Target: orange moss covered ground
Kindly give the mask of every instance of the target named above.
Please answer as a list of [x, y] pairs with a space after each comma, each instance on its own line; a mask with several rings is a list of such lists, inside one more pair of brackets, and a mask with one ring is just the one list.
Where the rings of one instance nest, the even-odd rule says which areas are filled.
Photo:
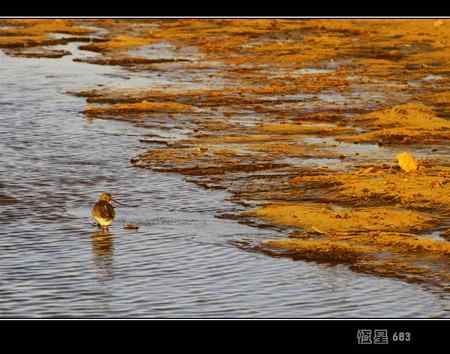
[[409, 103], [388, 109], [354, 117], [353, 122], [367, 128], [373, 129], [365, 133], [338, 138], [342, 141], [359, 142], [372, 142], [412, 144], [443, 143], [450, 138], [450, 122], [445, 119], [437, 117], [432, 108], [421, 104], [417, 104]]
[[406, 174], [397, 168], [369, 167], [363, 168], [350, 172], [337, 173], [328, 175], [310, 176], [302, 176], [291, 179], [291, 183], [299, 187], [313, 183], [319, 183], [333, 185], [332, 190], [328, 190], [327, 200], [358, 204], [391, 204], [418, 209], [426, 209], [433, 210], [438, 208], [444, 217], [450, 210], [450, 168], [446, 166], [440, 166], [430, 162], [422, 165], [418, 172]]
[[76, 25], [74, 20], [69, 20], [57, 19], [53, 20], [47, 19], [29, 19], [25, 20], [7, 19], [0, 19], [0, 26], [7, 26], [5, 27], [0, 27], [0, 48], [19, 48], [54, 45], [67, 43], [68, 40], [50, 37], [53, 33], [85, 36], [94, 33], [94, 29], [85, 27], [80, 23]]
[[284, 225], [297, 227], [327, 234], [331, 233], [346, 232], [391, 231], [404, 232], [408, 232], [412, 230], [419, 231], [428, 228], [433, 225], [433, 219], [431, 215], [392, 207], [348, 208], [343, 207], [335, 208], [332, 205], [323, 203], [300, 203], [298, 204], [281, 204], [267, 205], [258, 209], [245, 213], [246, 216], [254, 216], [268, 219], [274, 223]]
[[107, 106], [98, 106], [88, 105], [85, 109], [85, 113], [89, 115], [94, 115], [120, 113], [147, 112], [191, 112], [196, 110], [195, 107], [188, 105], [178, 103], [170, 102], [148, 102], [144, 101], [139, 103], [115, 104]]

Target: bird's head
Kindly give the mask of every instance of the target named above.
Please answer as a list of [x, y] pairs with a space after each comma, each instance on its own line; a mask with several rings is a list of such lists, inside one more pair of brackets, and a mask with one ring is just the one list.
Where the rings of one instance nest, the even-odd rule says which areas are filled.
[[99, 198], [100, 201], [104, 201], [108, 203], [111, 203], [113, 200], [112, 196], [111, 195], [111, 194], [104, 192], [102, 193], [101, 194]]
[[102, 201], [106, 202], [112, 205], [113, 202], [118, 205], [123, 205], [123, 204], [118, 202], [115, 198], [113, 198], [111, 194], [104, 192], [100, 194], [99, 200]]

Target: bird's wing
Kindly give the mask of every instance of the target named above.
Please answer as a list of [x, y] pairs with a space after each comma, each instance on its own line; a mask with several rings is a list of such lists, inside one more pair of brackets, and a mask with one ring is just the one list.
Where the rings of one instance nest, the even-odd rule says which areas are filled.
[[113, 219], [115, 216], [115, 211], [113, 207], [110, 204], [103, 201], [98, 201], [95, 205], [92, 211], [93, 216], [98, 216], [102, 218], [109, 219]]

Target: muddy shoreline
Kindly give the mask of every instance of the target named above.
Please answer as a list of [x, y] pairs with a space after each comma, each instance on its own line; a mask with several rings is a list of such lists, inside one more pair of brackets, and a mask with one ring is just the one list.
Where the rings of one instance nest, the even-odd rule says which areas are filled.
[[[97, 57], [78, 60], [97, 65], [118, 65], [138, 73], [161, 72], [170, 79], [166, 87], [142, 89], [89, 88], [73, 94], [87, 98], [85, 114], [88, 119], [117, 119], [148, 127], [155, 125], [167, 127], [168, 136], [148, 137], [149, 150], [129, 161], [136, 167], [185, 175], [188, 180], [206, 188], [224, 189], [231, 193], [230, 200], [246, 207], [248, 212], [226, 216], [250, 224], [256, 219], [274, 226], [287, 228], [285, 240], [263, 240], [257, 244], [237, 243], [244, 250], [331, 264], [345, 264], [355, 271], [434, 285], [447, 290], [449, 281], [450, 169], [448, 142], [450, 135], [450, 95], [446, 88], [450, 79], [450, 51], [446, 45], [450, 39], [450, 20], [391, 21], [375, 20], [202, 20], [135, 21], [99, 20], [2, 20], [0, 45], [9, 55], [57, 56], [65, 53], [51, 50], [51, 46], [74, 40], [88, 42], [79, 48], [96, 53]], [[418, 169], [407, 173], [399, 167], [396, 155], [404, 150], [417, 157]], [[53, 33], [69, 34], [77, 37], [50, 38]], [[102, 28], [101, 37], [94, 28]], [[165, 57], [158, 57], [163, 49]]]

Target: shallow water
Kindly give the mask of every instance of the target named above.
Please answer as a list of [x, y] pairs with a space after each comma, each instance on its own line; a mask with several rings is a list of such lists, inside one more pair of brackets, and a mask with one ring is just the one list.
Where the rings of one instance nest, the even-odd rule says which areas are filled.
[[[0, 205], [0, 317], [162, 317], [166, 318], [205, 317], [233, 318], [238, 317], [356, 317], [450, 317], [449, 295], [414, 284], [353, 273], [343, 266], [335, 267], [286, 259], [276, 259], [260, 254], [248, 253], [233, 246], [230, 242], [243, 239], [255, 240], [282, 236], [273, 230], [256, 228], [214, 217], [219, 213], [234, 211], [239, 207], [223, 200], [228, 196], [223, 192], [204, 190], [173, 174], [164, 174], [131, 167], [128, 160], [150, 146], [138, 140], [156, 129], [148, 130], [118, 121], [88, 120], [83, 116], [84, 99], [67, 95], [66, 91], [105, 85], [122, 87], [163, 86], [166, 78], [155, 75], [140, 76], [119, 68], [72, 62], [73, 56], [83, 55], [76, 48], [76, 42], [64, 47], [74, 55], [58, 59], [31, 59], [13, 58], [0, 54], [0, 152], [0, 194], [14, 197], [18, 202]], [[89, 219], [90, 208], [101, 191], [108, 191], [130, 206], [118, 209], [118, 216], [109, 236], [100, 234]], [[123, 230], [125, 222], [140, 225], [139, 231]]]

